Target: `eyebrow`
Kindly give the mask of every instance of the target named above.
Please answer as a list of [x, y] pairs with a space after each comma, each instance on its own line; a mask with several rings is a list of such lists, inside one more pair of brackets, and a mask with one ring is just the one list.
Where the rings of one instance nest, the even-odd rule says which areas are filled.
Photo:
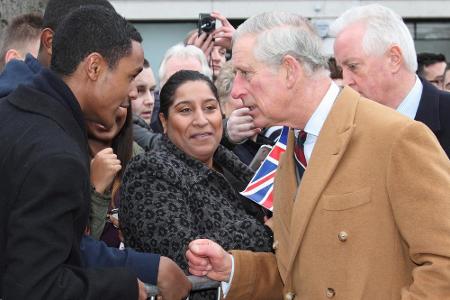
[[[179, 102], [175, 104], [174, 103], [174, 107], [185, 104], [190, 104], [195, 101], [192, 100], [183, 100]], [[203, 102], [217, 102], [219, 101], [215, 98], [210, 98], [203, 100]]]

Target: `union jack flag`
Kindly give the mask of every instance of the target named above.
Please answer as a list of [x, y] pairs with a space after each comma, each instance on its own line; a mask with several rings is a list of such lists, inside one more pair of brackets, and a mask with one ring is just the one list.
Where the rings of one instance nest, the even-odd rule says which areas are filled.
[[273, 196], [272, 194], [275, 175], [281, 154], [285, 152], [288, 138], [289, 127], [284, 126], [281, 133], [280, 137], [258, 169], [246, 188], [241, 194], [262, 206], [272, 211], [273, 207]]

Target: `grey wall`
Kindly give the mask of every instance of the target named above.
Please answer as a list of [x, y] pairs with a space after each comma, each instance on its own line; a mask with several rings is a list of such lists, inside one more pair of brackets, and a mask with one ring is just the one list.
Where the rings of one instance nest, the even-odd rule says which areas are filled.
[[144, 40], [143, 44], [145, 56], [150, 63], [156, 79], [158, 80], [158, 70], [162, 59], [166, 50], [172, 46], [184, 40], [188, 32], [196, 27], [196, 23], [192, 22], [184, 22], [182, 23], [134, 23], [134, 24], [141, 34]]

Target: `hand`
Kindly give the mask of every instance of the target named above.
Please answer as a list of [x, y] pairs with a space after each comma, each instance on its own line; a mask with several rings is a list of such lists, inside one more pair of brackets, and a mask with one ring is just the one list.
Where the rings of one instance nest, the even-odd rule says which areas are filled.
[[214, 45], [213, 39], [213, 35], [202, 32], [199, 37], [197, 30], [191, 34], [191, 35], [187, 41], [186, 45], [192, 45], [197, 47], [201, 49], [204, 53], [209, 63], [211, 55]]
[[192, 286], [182, 270], [178, 266], [177, 264], [167, 257], [161, 256], [160, 259], [158, 275], [157, 284], [160, 292], [160, 296], [165, 300], [177, 300], [184, 299], [187, 297]]
[[186, 257], [188, 260], [190, 273], [197, 276], [206, 276], [212, 280], [228, 282], [230, 277], [232, 266], [232, 260], [231, 255], [227, 252], [219, 245], [211, 240], [203, 239], [199, 239], [191, 242], [186, 253]]
[[146, 300], [148, 299], [148, 295], [144, 285], [144, 283], [139, 280], [137, 280], [138, 282], [138, 290], [139, 294], [138, 299], [141, 300]]
[[216, 29], [213, 33], [214, 43], [217, 46], [221, 46], [229, 50], [231, 50], [232, 46], [232, 39], [233, 35], [236, 30], [235, 29], [227, 19], [227, 18], [222, 15], [218, 12], [212, 12], [211, 17], [218, 19], [222, 23], [221, 27]]
[[91, 161], [91, 183], [95, 188], [98, 193], [104, 193], [107, 188], [111, 185], [113, 180], [116, 175], [121, 169], [121, 162], [117, 159], [117, 155], [113, 153], [112, 148], [107, 148], [99, 151]]
[[240, 143], [249, 138], [253, 137], [257, 134], [261, 132], [261, 128], [255, 128], [253, 122], [253, 118], [249, 114], [250, 109], [246, 107], [242, 107], [233, 111], [230, 115], [227, 121], [226, 130], [226, 135], [229, 141], [236, 144]]

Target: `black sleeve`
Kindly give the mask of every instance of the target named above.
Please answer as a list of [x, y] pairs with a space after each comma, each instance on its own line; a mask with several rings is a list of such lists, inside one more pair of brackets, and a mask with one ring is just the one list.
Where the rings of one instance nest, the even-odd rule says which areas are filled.
[[22, 182], [20, 192], [13, 201], [7, 227], [6, 264], [2, 285], [3, 299], [138, 299], [137, 276], [122, 268], [98, 269], [82, 269], [80, 259], [80, 239], [87, 220], [89, 198], [86, 194], [87, 171], [81, 162], [74, 157], [63, 154], [42, 157], [30, 170]]

